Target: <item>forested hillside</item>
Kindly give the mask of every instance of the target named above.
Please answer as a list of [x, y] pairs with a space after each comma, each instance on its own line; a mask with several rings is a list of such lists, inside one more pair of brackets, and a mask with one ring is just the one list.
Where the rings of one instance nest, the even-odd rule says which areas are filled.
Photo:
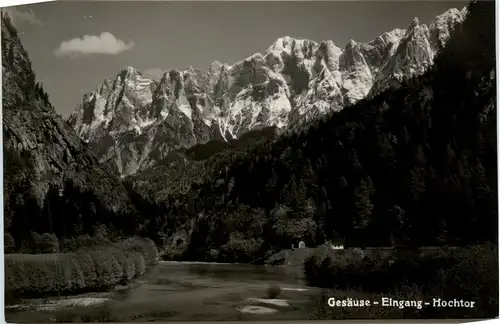
[[[390, 86], [397, 87], [402, 79], [423, 73], [431, 65], [438, 50], [444, 47], [456, 25], [464, 21], [465, 11], [461, 8], [450, 8], [432, 19], [428, 24], [421, 24], [416, 16], [404, 29], [387, 30], [368, 42], [349, 41], [342, 49], [330, 40], [317, 41], [286, 36], [277, 38], [265, 51], [251, 55], [230, 65], [215, 61], [204, 71], [191, 67], [184, 70], [174, 69], [162, 72], [156, 81], [132, 66], [124, 67], [113, 77], [106, 80], [84, 95], [81, 101], [67, 121], [83, 139], [92, 146], [100, 161], [113, 161], [122, 176], [132, 175], [154, 166], [175, 151], [188, 149], [195, 145], [202, 145], [212, 141], [231, 141], [261, 128], [276, 127], [281, 130], [301, 127], [305, 123], [330, 111], [336, 111], [369, 95], [376, 94]], [[168, 66], [172, 66], [174, 58], [168, 50], [163, 56]], [[199, 49], [198, 54], [205, 56], [205, 51]], [[249, 41], [243, 38], [239, 42], [245, 43]], [[219, 55], [225, 56], [224, 49]]]
[[32, 252], [33, 238], [40, 234], [47, 233], [43, 238], [51, 245], [57, 245], [57, 238], [73, 237], [85, 234], [93, 234], [104, 225], [116, 234], [133, 235], [140, 227], [140, 217], [125, 188], [111, 165], [101, 164], [88, 147], [62, 118], [56, 113], [42, 84], [37, 82], [29, 57], [22, 44], [15, 27], [7, 14], [2, 12], [2, 104], [4, 175], [4, 219], [5, 247], [7, 252], [19, 251]]
[[[164, 233], [170, 235], [183, 226], [192, 230], [184, 256], [190, 258], [241, 261], [254, 261], [272, 249], [286, 248], [300, 239], [311, 245], [322, 243], [325, 239], [344, 238], [347, 245], [460, 245], [497, 239], [497, 178], [495, 32], [494, 2], [490, 1], [472, 2], [466, 21], [457, 28], [448, 45], [438, 56], [432, 69], [422, 76], [407, 80], [401, 88], [389, 90], [369, 100], [364, 100], [311, 124], [309, 128], [254, 147], [245, 154], [231, 150], [220, 153], [194, 168], [190, 178], [176, 190], [159, 190], [154, 198], [135, 197], [145, 211], [155, 216], [147, 226], [148, 233], [157, 239]], [[165, 189], [170, 185], [162, 182]]]

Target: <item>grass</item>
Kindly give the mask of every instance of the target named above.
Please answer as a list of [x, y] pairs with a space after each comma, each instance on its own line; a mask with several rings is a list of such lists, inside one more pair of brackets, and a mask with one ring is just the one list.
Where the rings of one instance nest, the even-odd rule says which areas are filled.
[[19, 262], [26, 261], [58, 261], [67, 259], [69, 255], [68, 253], [59, 253], [37, 254], [28, 254], [18, 253], [15, 253], [11, 254], [6, 254], [5, 257], [7, 260], [16, 261], [21, 261]]

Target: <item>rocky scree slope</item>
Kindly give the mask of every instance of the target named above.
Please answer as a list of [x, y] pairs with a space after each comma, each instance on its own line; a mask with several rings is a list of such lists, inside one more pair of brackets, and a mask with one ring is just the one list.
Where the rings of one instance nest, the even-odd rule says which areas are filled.
[[82, 103], [67, 120], [84, 140], [92, 146], [102, 161], [114, 161], [121, 175], [129, 175], [152, 166], [168, 157], [170, 152], [215, 140], [226, 141], [239, 137], [252, 129], [275, 126], [282, 130], [299, 127], [303, 124], [330, 111], [337, 111], [369, 95], [373, 95], [389, 87], [398, 87], [404, 79], [424, 72], [433, 62], [434, 56], [446, 43], [456, 25], [464, 20], [466, 10], [449, 9], [428, 25], [422, 24], [415, 18], [407, 29], [396, 29], [382, 35], [367, 43], [359, 43], [351, 40], [343, 50], [330, 41], [317, 42], [310, 40], [281, 37], [262, 54], [258, 53], [232, 65], [213, 62], [206, 73], [190, 66], [186, 71], [173, 70], [165, 73], [160, 80], [153, 80], [132, 67], [125, 68], [113, 79], [109, 79], [84, 96]]

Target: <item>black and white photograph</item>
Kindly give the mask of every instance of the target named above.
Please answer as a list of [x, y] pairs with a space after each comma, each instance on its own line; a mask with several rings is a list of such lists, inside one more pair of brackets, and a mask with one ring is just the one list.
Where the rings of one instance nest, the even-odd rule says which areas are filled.
[[8, 323], [263, 321], [450, 319], [469, 320], [499, 318], [496, 26], [496, 1], [71, 1], [65, 0], [1, 7], [4, 290], [5, 318]]

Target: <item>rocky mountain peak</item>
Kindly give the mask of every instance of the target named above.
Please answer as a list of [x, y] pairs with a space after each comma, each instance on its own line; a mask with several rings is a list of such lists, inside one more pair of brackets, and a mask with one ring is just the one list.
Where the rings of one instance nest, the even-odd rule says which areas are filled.
[[128, 66], [126, 66], [120, 71], [119, 76], [123, 78], [125, 78], [132, 77], [138, 73], [138, 69], [137, 71], [134, 67]]
[[169, 80], [173, 81], [174, 82], [178, 81], [182, 79], [182, 72], [180, 70], [176, 69], [172, 69], [168, 72], [168, 76]]
[[266, 51], [266, 53], [271, 52], [281, 52], [281, 51], [285, 52], [290, 55], [292, 53], [294, 44], [295, 43], [295, 39], [289, 36], [285, 36], [278, 38]]
[[163, 73], [159, 81], [161, 83], [166, 82], [169, 73], [167, 71], [163, 72]]
[[430, 40], [434, 50], [435, 51], [441, 50], [443, 48], [447, 41], [451, 37], [450, 33], [458, 23], [462, 22], [465, 18], [467, 13], [467, 8], [465, 7], [461, 10], [454, 8], [448, 10], [444, 13], [436, 17], [436, 19], [429, 25], [429, 29], [431, 33]]
[[354, 49], [352, 48], [355, 48], [358, 44], [355, 40], [351, 39], [350, 39], [347, 44], [346, 47], [346, 51], [348, 50], [350, 51]]
[[339, 59], [343, 52], [343, 50], [335, 45], [332, 41], [324, 41], [321, 42], [315, 55], [315, 63], [314, 67], [316, 72], [320, 72], [324, 66], [330, 71], [339, 71]]
[[[85, 96], [82, 106], [70, 117], [70, 122], [86, 141], [98, 143], [106, 153], [101, 156], [102, 160], [113, 159], [121, 171], [128, 174], [150, 165], [173, 149], [206, 142], [218, 138], [229, 140], [257, 128], [272, 126], [280, 128], [298, 126], [329, 111], [339, 110], [343, 107], [400, 82], [403, 77], [422, 73], [432, 64], [435, 54], [446, 42], [455, 26], [464, 19], [463, 12], [455, 9], [438, 16], [429, 26], [422, 24], [415, 17], [407, 29], [394, 29], [383, 34], [366, 43], [350, 40], [343, 50], [332, 41], [315, 41], [284, 36], [277, 39], [262, 53], [256, 53], [231, 65], [216, 61], [210, 64], [206, 72], [190, 67], [183, 71], [172, 70], [164, 74], [159, 82], [144, 78], [140, 72], [128, 67], [118, 82]], [[102, 137], [111, 136], [114, 140], [112, 145], [102, 145]], [[83, 120], [82, 115], [92, 116], [91, 121]]]
[[287, 59], [291, 57], [295, 57], [299, 59], [303, 59], [305, 58], [309, 59], [313, 56], [313, 52], [317, 49], [318, 45], [315, 41], [304, 39], [293, 38], [289, 36], [279, 37], [265, 52], [265, 56], [271, 54], [277, 57]]
[[420, 23], [418, 17], [415, 17], [413, 18], [411, 23], [407, 29], [407, 34], [413, 32], [411, 31], [420, 25]]
[[212, 74], [220, 72], [221, 69], [223, 65], [222, 63], [218, 61], [215, 61], [210, 64], [208, 72], [210, 73], [208, 74]]
[[450, 9], [443, 14], [438, 16], [428, 26], [424, 24], [420, 24], [417, 18], [414, 18], [412, 22], [399, 42], [397, 47], [390, 59], [386, 62], [377, 75], [370, 90], [369, 95], [373, 95], [390, 87], [398, 86], [404, 77], [410, 77], [422, 73], [433, 63], [434, 57], [438, 51], [442, 48], [449, 39], [455, 27], [465, 19], [462, 11]]
[[402, 37], [404, 37], [406, 31], [407, 30], [398, 28], [388, 32], [387, 32], [376, 38], [373, 42], [383, 42], [387, 44], [391, 43], [395, 43], [399, 42]]

